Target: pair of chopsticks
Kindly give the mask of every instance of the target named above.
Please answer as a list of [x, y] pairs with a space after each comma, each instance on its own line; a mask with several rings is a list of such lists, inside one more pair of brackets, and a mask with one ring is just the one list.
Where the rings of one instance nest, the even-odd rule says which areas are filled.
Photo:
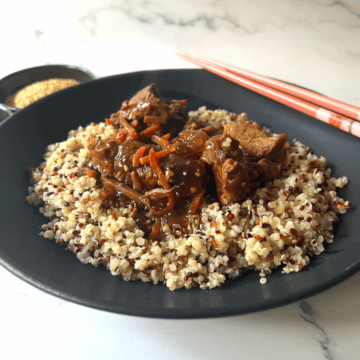
[[180, 57], [226, 79], [244, 87], [281, 103], [315, 118], [360, 138], [360, 108], [336, 100], [293, 85], [288, 84], [250, 71], [229, 65], [203, 57], [193, 57], [181, 54], [176, 54]]

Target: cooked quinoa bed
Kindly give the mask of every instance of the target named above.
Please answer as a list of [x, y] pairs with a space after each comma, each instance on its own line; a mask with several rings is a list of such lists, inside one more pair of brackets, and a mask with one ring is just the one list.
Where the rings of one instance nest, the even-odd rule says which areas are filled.
[[[339, 214], [345, 213], [351, 204], [337, 196], [336, 189], [347, 184], [347, 177], [333, 178], [324, 157], [319, 157], [298, 141], [294, 141], [288, 152], [287, 161], [279, 178], [256, 190], [255, 194], [245, 201], [221, 207], [217, 202], [208, 204], [204, 201], [200, 209], [200, 220], [191, 224], [191, 233], [184, 235], [171, 233], [167, 225], [162, 225], [162, 233], [156, 241], [149, 241], [131, 216], [129, 207], [113, 209], [103, 210], [101, 196], [94, 177], [77, 175], [89, 158], [88, 146], [94, 137], [106, 140], [114, 136], [116, 130], [104, 121], [71, 131], [67, 140], [47, 147], [44, 157], [46, 161], [31, 171], [33, 186], [29, 187], [28, 203], [40, 206], [40, 212], [50, 220], [43, 226], [40, 235], [54, 240], [76, 254], [81, 262], [97, 266], [102, 263], [111, 273], [126, 281], [138, 279], [156, 284], [163, 282], [172, 290], [184, 287], [188, 289], [197, 286], [203, 289], [218, 287], [228, 278], [237, 278], [245, 271], [253, 270], [259, 273], [262, 283], [266, 282], [265, 276], [269, 275], [274, 268], [281, 266], [284, 273], [296, 272], [308, 265], [312, 257], [324, 251], [325, 244], [333, 242], [333, 224]], [[223, 125], [231, 119], [231, 114], [224, 110], [209, 111], [204, 107], [188, 114], [195, 122], [210, 124], [219, 123]]]

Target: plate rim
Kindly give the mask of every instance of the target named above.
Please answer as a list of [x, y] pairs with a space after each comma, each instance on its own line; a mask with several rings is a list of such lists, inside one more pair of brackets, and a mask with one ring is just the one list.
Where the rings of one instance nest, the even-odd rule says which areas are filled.
[[[95, 309], [126, 315], [150, 318], [173, 319], [196, 319], [226, 317], [236, 315], [240, 315], [263, 311], [276, 308], [296, 302], [328, 290], [341, 282], [346, 280], [360, 270], [360, 260], [342, 272], [336, 277], [324, 282], [321, 287], [312, 288], [302, 291], [295, 299], [293, 295], [274, 301], [270, 302], [266, 305], [255, 306], [245, 311], [231, 311], [217, 310], [214, 315], [214, 309], [209, 308], [205, 313], [185, 316], [176, 312], [176, 307], [173, 312], [168, 310], [169, 313], [162, 313], [154, 314], [153, 308], [149, 314], [145, 311], [127, 311], [125, 310], [120, 312], [110, 306], [102, 305], [90, 300], [78, 298], [72, 296], [45, 285], [30, 276], [28, 276], [23, 272], [14, 266], [2, 256], [0, 256], [0, 263], [4, 268], [17, 277], [40, 290], [57, 297], [74, 303]], [[171, 72], [182, 72], [186, 71], [197, 72], [207, 72], [201, 69], [166, 69], [152, 70], [136, 71], [128, 73], [112, 75], [90, 81], [96, 82], [112, 78], [120, 78], [124, 76], [130, 76], [136, 74]], [[19, 116], [27, 108], [25, 108], [4, 121], [0, 126], [0, 132], [2, 126], [9, 121]], [[89, 83], [79, 84], [78, 87], [88, 86]], [[45, 99], [41, 99], [36, 103], [48, 101]], [[34, 103], [29, 106], [39, 106]], [[57, 94], [52, 94], [51, 97], [57, 96]], [[184, 291], [195, 291], [193, 289]], [[212, 291], [210, 290], [200, 290], [203, 291]], [[66, 88], [64, 91], [70, 90]]]

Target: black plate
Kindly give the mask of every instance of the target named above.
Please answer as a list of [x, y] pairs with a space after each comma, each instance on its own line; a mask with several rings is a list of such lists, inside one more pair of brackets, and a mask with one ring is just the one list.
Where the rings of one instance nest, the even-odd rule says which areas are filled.
[[[360, 200], [360, 139], [318, 121], [202, 70], [166, 70], [133, 73], [100, 79], [76, 86], [44, 98], [13, 115], [0, 126], [0, 219], [1, 223], [0, 244], [0, 263], [12, 273], [29, 283], [51, 294], [82, 305], [113, 312], [132, 315], [161, 318], [203, 318], [248, 313], [271, 308], [290, 303], [324, 290], [345, 279], [360, 268], [359, 214], [358, 207]], [[349, 184], [340, 194], [352, 203], [355, 208], [344, 216], [336, 229], [336, 241], [305, 270], [299, 273], [287, 275], [277, 271], [268, 278], [268, 284], [260, 285], [258, 274], [250, 274], [236, 281], [230, 281], [220, 288], [209, 290], [191, 289], [172, 292], [164, 285], [155, 285], [138, 282], [123, 282], [112, 276], [105, 268], [82, 264], [73, 253], [67, 252], [54, 242], [38, 236], [39, 228], [46, 220], [38, 211], [37, 207], [28, 205], [25, 199], [29, 182], [27, 167], [40, 165], [46, 145], [66, 139], [69, 130], [94, 122], [98, 122], [118, 110], [123, 100], [127, 99], [138, 90], [153, 82], [157, 84], [165, 98], [189, 99], [189, 110], [205, 105], [213, 109], [221, 107], [236, 112], [246, 112], [259, 123], [278, 133], [285, 132], [290, 140], [296, 138], [310, 147], [315, 153], [326, 157], [336, 176], [347, 176], [350, 180]]]

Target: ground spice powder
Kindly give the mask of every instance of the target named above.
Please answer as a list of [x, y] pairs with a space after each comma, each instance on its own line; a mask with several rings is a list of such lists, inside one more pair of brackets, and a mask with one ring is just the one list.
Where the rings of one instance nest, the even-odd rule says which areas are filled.
[[6, 105], [21, 109], [27, 106], [35, 101], [40, 99], [47, 95], [51, 94], [62, 89], [79, 84], [78, 80], [71, 79], [67, 79], [53, 78], [45, 80], [36, 82], [25, 87], [19, 90], [14, 94], [9, 97], [5, 102]]

